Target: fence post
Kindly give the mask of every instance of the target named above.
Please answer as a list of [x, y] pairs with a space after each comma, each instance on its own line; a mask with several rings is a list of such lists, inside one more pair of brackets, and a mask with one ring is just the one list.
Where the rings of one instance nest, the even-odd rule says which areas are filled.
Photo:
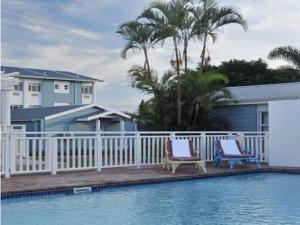
[[200, 147], [200, 158], [203, 160], [207, 160], [206, 157], [206, 133], [204, 132], [201, 133], [200, 144], [201, 142]]
[[123, 157], [124, 157], [123, 155], [125, 147], [125, 139], [124, 130], [121, 130], [120, 139], [120, 150], [119, 154], [120, 162], [119, 161], [120, 165], [123, 165]]
[[51, 166], [52, 159], [51, 161], [52, 155], [52, 140], [51, 135], [46, 135], [47, 138], [46, 139], [45, 160], [46, 165], [45, 166], [46, 170], [52, 171], [52, 164]]
[[19, 140], [16, 137], [15, 139], [13, 134], [10, 135], [9, 145], [10, 147], [9, 146], [10, 151], [9, 152], [10, 162], [9, 166], [10, 170], [10, 174], [14, 173], [15, 172], [16, 164], [16, 147]]
[[96, 135], [96, 147], [95, 156], [97, 172], [101, 172], [102, 168], [102, 138], [100, 133], [98, 132]]
[[58, 139], [54, 138], [56, 137], [51, 137], [50, 140], [52, 149], [51, 150], [51, 174], [54, 175], [56, 174], [57, 170], [57, 159], [58, 161], [57, 153], [57, 145]]
[[5, 139], [4, 152], [3, 150], [4, 154], [4, 168], [5, 178], [9, 178], [10, 176], [10, 133], [5, 133]]
[[[269, 133], [264, 133], [264, 135], [262, 136], [264, 139], [264, 162], [270, 163], [269, 162]], [[260, 157], [262, 157], [261, 155]]]
[[171, 132], [170, 134], [170, 138], [171, 140], [175, 140], [176, 139], [176, 135], [175, 132]]
[[238, 133], [237, 136], [238, 134], [238, 139], [240, 143], [242, 148], [245, 149], [246, 148], [245, 143], [245, 137], [244, 133]]
[[140, 133], [136, 133], [135, 138], [135, 161], [138, 169], [142, 168], [141, 167], [141, 138]]

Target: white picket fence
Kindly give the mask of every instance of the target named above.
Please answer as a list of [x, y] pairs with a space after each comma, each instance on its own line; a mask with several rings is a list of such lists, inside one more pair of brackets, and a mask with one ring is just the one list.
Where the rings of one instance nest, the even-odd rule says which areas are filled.
[[188, 139], [192, 141], [194, 149], [199, 157], [209, 162], [213, 161], [215, 152], [215, 139], [238, 139], [243, 148], [251, 150], [253, 154], [260, 158], [262, 162], [268, 162], [268, 134], [265, 132], [248, 132], [244, 133], [240, 132], [121, 132], [88, 132], [80, 133], [65, 132], [61, 133], [53, 132], [10, 132], [1, 134], [1, 175], [9, 176], [15, 174], [19, 174], [48, 172], [54, 174], [61, 171], [84, 170], [96, 169], [98, 171], [104, 168], [135, 166], [139, 168], [144, 165], [162, 164], [165, 154], [165, 141], [169, 139]]

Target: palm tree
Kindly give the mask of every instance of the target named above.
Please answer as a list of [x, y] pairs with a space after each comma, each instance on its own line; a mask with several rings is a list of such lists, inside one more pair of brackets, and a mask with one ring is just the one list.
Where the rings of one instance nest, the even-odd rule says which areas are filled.
[[292, 64], [293, 68], [295, 68], [299, 73], [300, 69], [300, 49], [290, 46], [284, 46], [273, 49], [271, 52], [270, 51], [268, 58], [271, 59], [282, 59]]
[[[160, 80], [152, 70], [151, 79], [147, 79], [143, 73], [145, 72], [141, 66], [133, 66], [129, 71], [129, 75], [132, 80], [132, 86], [150, 95], [150, 98], [146, 101], [142, 101], [137, 114], [133, 115], [145, 129], [152, 130], [177, 130], [177, 124], [173, 122], [177, 115], [175, 111], [176, 107], [176, 101], [173, 97], [176, 92], [177, 76], [171, 71], [169, 71], [163, 75]], [[225, 84], [228, 83], [228, 78], [222, 74], [214, 72], [205, 73], [200, 76], [198, 71], [188, 70], [182, 80], [182, 86], [185, 91], [182, 96], [183, 106], [183, 123], [181, 129], [186, 130], [209, 129], [214, 121], [222, 122], [222, 120], [216, 120], [216, 118], [211, 116], [210, 111], [214, 108], [217, 103], [230, 99], [230, 93], [224, 89]]]
[[209, 119], [205, 115], [210, 111], [211, 111], [216, 103], [230, 99], [231, 97], [230, 93], [223, 87], [229, 82], [228, 77], [223, 74], [216, 72], [211, 72], [203, 73], [200, 77], [198, 71], [188, 70], [183, 79], [183, 86], [185, 91], [183, 96], [184, 104], [184, 110], [185, 117], [184, 123], [188, 129], [194, 129], [195, 127], [199, 127], [199, 123], [204, 123], [204, 119], [205, 120]]
[[170, 104], [173, 98], [170, 94], [170, 89], [172, 89], [174, 85], [174, 80], [175, 74], [171, 71], [167, 71], [159, 80], [153, 69], [150, 76], [145, 76], [144, 74], [145, 72], [141, 66], [135, 65], [127, 72], [131, 80], [132, 87], [136, 88], [152, 96], [146, 102], [142, 101], [140, 105], [138, 115], [133, 115], [140, 123], [144, 124], [144, 128], [152, 130], [168, 130], [171, 119], [171, 115], [172, 109], [172, 104]]
[[152, 94], [154, 97], [158, 97], [168, 88], [174, 77], [174, 73], [171, 72], [173, 71], [168, 71], [159, 79], [158, 77], [152, 69], [150, 75], [151, 76], [145, 76], [145, 72], [143, 68], [142, 67], [138, 65], [134, 65], [128, 70], [128, 74], [131, 79], [131, 84], [133, 88], [136, 88], [148, 94]]
[[231, 7], [219, 7], [218, 3], [214, 0], [199, 0], [199, 4], [193, 4], [190, 8], [191, 13], [193, 14], [195, 19], [193, 33], [199, 38], [203, 40], [202, 53], [201, 51], [199, 70], [201, 74], [204, 68], [206, 51], [207, 49], [207, 42], [209, 37], [211, 37], [214, 43], [216, 39], [218, 33], [223, 26], [230, 24], [237, 24], [242, 26], [244, 30], [247, 30], [247, 23], [240, 13], [235, 9]]
[[125, 46], [122, 50], [121, 55], [125, 60], [127, 56], [127, 51], [131, 50], [134, 52], [138, 52], [143, 51], [145, 59], [144, 68], [147, 71], [146, 76], [150, 76], [151, 72], [151, 69], [149, 61], [148, 53], [148, 49], [153, 47], [156, 42], [155, 34], [155, 30], [152, 27], [146, 26], [142, 24], [137, 21], [130, 21], [119, 26], [117, 31], [127, 42]]
[[[170, 0], [172, 1], [161, 3], [163, 2], [155, 2], [138, 17], [138, 20], [142, 20], [145, 19], [147, 25], [156, 29], [158, 36], [158, 40], [163, 41], [168, 38], [172, 38], [174, 47], [175, 59], [175, 68], [177, 76], [177, 119], [178, 129], [181, 125], [181, 87], [181, 81], [180, 66], [182, 62], [180, 55], [179, 46], [180, 42], [184, 39], [186, 48], [187, 50], [187, 37], [184, 38], [184, 32], [190, 27], [186, 25], [187, 21], [191, 21], [188, 18], [188, 12], [186, 6], [187, 3], [189, 3], [189, 0]], [[185, 51], [185, 57], [187, 56], [187, 52]]]

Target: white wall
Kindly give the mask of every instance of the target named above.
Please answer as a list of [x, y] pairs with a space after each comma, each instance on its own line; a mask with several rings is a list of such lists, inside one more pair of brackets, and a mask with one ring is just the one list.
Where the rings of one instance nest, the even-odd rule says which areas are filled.
[[281, 101], [273, 101], [269, 102], [269, 161], [269, 165], [272, 166], [300, 167], [300, 100], [285, 100]]
[[[42, 104], [42, 100], [41, 96], [42, 90], [39, 91], [41, 92], [32, 92], [28, 90], [29, 84], [32, 83], [39, 83], [41, 86], [42, 81], [41, 80], [33, 79], [24, 79], [23, 88], [23, 94], [24, 98], [23, 103], [24, 103], [24, 107], [28, 107], [39, 106]], [[42, 89], [42, 87], [39, 88]]]

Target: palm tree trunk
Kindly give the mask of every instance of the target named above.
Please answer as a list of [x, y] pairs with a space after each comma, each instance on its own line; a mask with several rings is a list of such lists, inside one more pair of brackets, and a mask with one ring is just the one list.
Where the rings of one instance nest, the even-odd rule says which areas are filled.
[[147, 69], [148, 79], [151, 75], [150, 64], [149, 62], [148, 53], [146, 48], [143, 48], [144, 53], [145, 57], [146, 71]]
[[184, 47], [183, 51], [184, 61], [184, 65], [185, 73], [187, 73], [187, 51], [188, 45], [188, 41], [185, 37], [184, 42]]
[[177, 40], [175, 36], [173, 38], [175, 54], [176, 58], [176, 70], [178, 82], [177, 85], [177, 121], [178, 129], [182, 128], [181, 127], [181, 84], [180, 67], [179, 56], [178, 51]]
[[207, 34], [208, 36], [207, 31], [204, 36], [203, 42], [203, 46], [201, 56], [200, 55], [201, 60], [199, 70], [200, 74], [202, 74], [204, 69], [205, 55], [206, 50], [207, 38]]
[[200, 104], [196, 103], [195, 108], [195, 116], [194, 114], [193, 124], [197, 124], [196, 123], [199, 111], [199, 105]]

